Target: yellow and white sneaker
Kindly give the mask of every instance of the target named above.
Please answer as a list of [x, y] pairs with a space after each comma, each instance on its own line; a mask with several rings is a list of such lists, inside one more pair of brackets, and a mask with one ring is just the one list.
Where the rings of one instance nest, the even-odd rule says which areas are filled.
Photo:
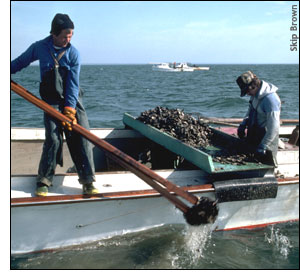
[[90, 184], [84, 184], [83, 187], [83, 194], [86, 195], [91, 195], [98, 194], [99, 192], [97, 188], [96, 189], [92, 183]]

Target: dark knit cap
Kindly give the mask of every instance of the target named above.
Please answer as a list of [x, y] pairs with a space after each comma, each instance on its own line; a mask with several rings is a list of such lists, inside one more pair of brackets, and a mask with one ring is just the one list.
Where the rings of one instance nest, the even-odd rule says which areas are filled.
[[64, 29], [74, 29], [74, 25], [73, 23], [67, 14], [63, 14], [57, 13], [59, 14], [56, 14], [52, 21], [50, 33], [56, 35], [56, 36], [60, 34], [60, 32]]

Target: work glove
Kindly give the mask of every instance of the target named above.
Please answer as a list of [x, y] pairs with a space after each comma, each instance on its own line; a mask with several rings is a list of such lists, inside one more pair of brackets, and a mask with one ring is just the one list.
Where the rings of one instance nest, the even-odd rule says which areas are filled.
[[245, 138], [246, 134], [245, 133], [246, 126], [244, 125], [239, 125], [237, 132], [239, 138], [241, 139]]
[[254, 157], [260, 162], [266, 164], [273, 164], [273, 161], [272, 152], [268, 150], [264, 149], [260, 147], [259, 147], [255, 150], [254, 155]]
[[63, 128], [64, 126], [67, 130], [72, 131], [72, 125], [78, 124], [77, 123], [76, 114], [76, 110], [74, 108], [70, 107], [64, 107], [63, 114], [67, 117], [72, 121], [72, 123], [66, 122], [62, 122]]
[[260, 157], [264, 157], [266, 154], [266, 149], [258, 148], [257, 147], [255, 154]]

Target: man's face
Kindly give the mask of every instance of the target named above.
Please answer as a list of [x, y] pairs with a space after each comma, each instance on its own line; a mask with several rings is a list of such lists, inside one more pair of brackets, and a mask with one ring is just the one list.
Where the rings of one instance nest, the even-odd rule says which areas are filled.
[[73, 35], [73, 30], [71, 29], [63, 29], [58, 36], [57, 36], [53, 34], [53, 42], [55, 46], [60, 47], [66, 47], [70, 42]]
[[250, 96], [254, 96], [259, 90], [259, 85], [255, 85], [254, 83], [250, 85], [247, 90], [246, 94]]

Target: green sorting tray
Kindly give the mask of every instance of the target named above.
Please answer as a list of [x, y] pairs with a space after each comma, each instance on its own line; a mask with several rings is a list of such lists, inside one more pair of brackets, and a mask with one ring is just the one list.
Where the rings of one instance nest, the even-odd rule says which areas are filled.
[[[175, 138], [166, 133], [161, 131], [156, 128], [139, 121], [129, 114], [125, 113], [123, 117], [123, 123], [128, 126], [137, 131], [149, 139], [161, 145], [167, 149], [178, 155], [183, 157], [201, 169], [209, 173], [216, 173], [233, 172], [253, 170], [267, 169], [274, 168], [271, 166], [258, 163], [251, 163], [249, 162], [244, 165], [223, 164], [216, 162], [214, 162], [212, 156], [200, 150], [190, 146]], [[235, 138], [231, 136], [211, 128], [213, 131], [217, 131], [221, 135], [228, 139]], [[218, 148], [215, 148], [211, 150], [218, 150]]]

